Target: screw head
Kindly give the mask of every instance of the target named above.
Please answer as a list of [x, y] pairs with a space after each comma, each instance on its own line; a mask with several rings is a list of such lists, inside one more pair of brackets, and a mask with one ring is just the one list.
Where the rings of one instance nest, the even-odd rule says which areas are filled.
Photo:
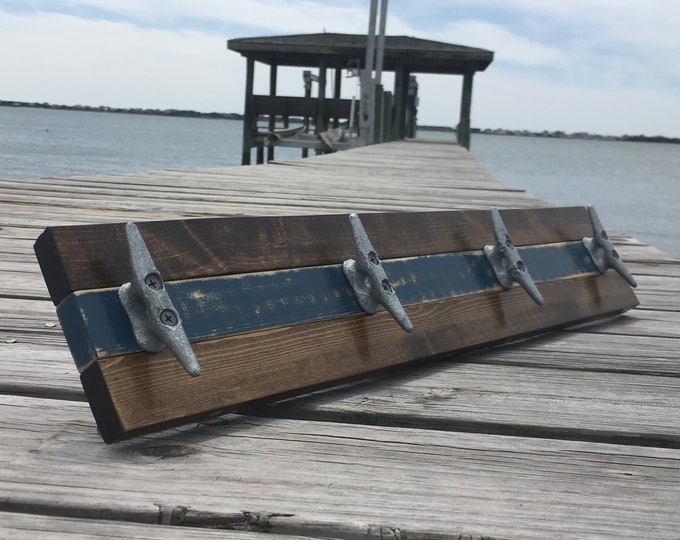
[[177, 314], [173, 310], [169, 309], [163, 309], [160, 314], [161, 323], [167, 326], [176, 326], [179, 321]]
[[163, 282], [161, 276], [158, 274], [153, 272], [149, 274], [144, 278], [144, 283], [150, 288], [156, 290], [163, 290]]

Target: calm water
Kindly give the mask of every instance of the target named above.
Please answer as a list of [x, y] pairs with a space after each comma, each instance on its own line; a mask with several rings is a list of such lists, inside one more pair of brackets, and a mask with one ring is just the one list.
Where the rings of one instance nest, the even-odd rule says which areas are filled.
[[[472, 154], [499, 180], [523, 189], [555, 205], [595, 205], [606, 228], [623, 231], [680, 257], [680, 241], [676, 232], [680, 227], [680, 145], [473, 135]], [[195, 168], [240, 165], [242, 123], [238, 121], [200, 119], [0, 107], [0, 179], [144, 171], [171, 168]], [[277, 159], [296, 159], [300, 155], [298, 150], [277, 148]]]
[[473, 155], [498, 179], [514, 186], [523, 188], [533, 195], [556, 205], [576, 205], [593, 204], [605, 228], [623, 231], [680, 258], [680, 145], [610, 141], [592, 141], [479, 135], [473, 138], [471, 148]]

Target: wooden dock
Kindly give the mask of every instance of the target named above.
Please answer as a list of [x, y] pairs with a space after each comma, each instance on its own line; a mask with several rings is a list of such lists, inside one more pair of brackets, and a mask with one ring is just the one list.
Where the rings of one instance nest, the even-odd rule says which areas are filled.
[[259, 539], [266, 538], [389, 538], [395, 540], [435, 538], [679, 538], [680, 528], [680, 262], [654, 248], [619, 234], [613, 240], [638, 282], [639, 307], [618, 318], [507, 345], [401, 369], [357, 383], [109, 446], [101, 442], [32, 250], [33, 243], [45, 226], [232, 215], [277, 215], [480, 208], [524, 208], [548, 205], [516, 188], [496, 182], [463, 148], [446, 143], [412, 141], [388, 143], [284, 164], [85, 177], [0, 181], [0, 276], [0, 538], [106, 537]]

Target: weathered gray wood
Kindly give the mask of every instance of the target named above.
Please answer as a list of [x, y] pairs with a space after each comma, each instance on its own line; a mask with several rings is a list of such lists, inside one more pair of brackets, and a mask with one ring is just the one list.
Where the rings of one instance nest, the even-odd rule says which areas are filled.
[[526, 341], [495, 348], [474, 354], [475, 362], [540, 367], [551, 367], [569, 370], [671, 376], [680, 376], [680, 364], [678, 360], [678, 337], [661, 337], [598, 333], [587, 334], [579, 332], [556, 332]]
[[639, 291], [640, 309], [651, 309], [659, 311], [680, 311], [680, 277], [661, 276], [639, 275], [637, 279], [639, 286]]
[[[573, 331], [589, 334], [598, 333], [635, 336], [639, 338], [650, 337], [664, 337], [676, 339], [680, 337], [680, 312], [672, 310], [669, 311], [637, 308], [616, 319], [579, 327]], [[616, 347], [615, 351], [625, 354], [622, 347]], [[589, 336], [583, 339], [590, 340]]]
[[[281, 213], [281, 203], [287, 201], [288, 211], [299, 213], [308, 208], [312, 213], [370, 209], [449, 208], [460, 199], [469, 206], [526, 206], [530, 200], [534, 206], [542, 204], [516, 189], [496, 183], [462, 150], [452, 145], [440, 146], [449, 154], [439, 151], [432, 158], [425, 151], [423, 156], [409, 149], [409, 143], [394, 143], [395, 146], [367, 153], [363, 148], [352, 152], [352, 158], [329, 156], [321, 167], [337, 166], [337, 172], [331, 176], [324, 172], [316, 176], [309, 175], [310, 167], [302, 161], [276, 168], [277, 182], [262, 187], [261, 179], [265, 171], [255, 167], [253, 171], [243, 171], [239, 168], [214, 169], [214, 180], [206, 185], [206, 173], [198, 171], [161, 172], [136, 175], [110, 175], [105, 177], [50, 180], [3, 182], [3, 200], [19, 205], [44, 203], [52, 208], [68, 208], [77, 203], [68, 198], [80, 199], [79, 205], [109, 212], [171, 211], [178, 215], [212, 214], [243, 210], [243, 206], [253, 202], [260, 207], [274, 207]], [[122, 192], [115, 182], [128, 178], [128, 189]], [[427, 166], [433, 159], [438, 159], [440, 166]], [[358, 189], [364, 181], [369, 189], [363, 192]], [[370, 179], [364, 173], [369, 167], [372, 171]], [[430, 148], [420, 144], [417, 150]], [[337, 193], [337, 202], [333, 202], [333, 193]], [[255, 189], [252, 180], [261, 185]], [[130, 193], [140, 195], [132, 200]], [[301, 178], [300, 171], [308, 171]], [[443, 191], [447, 196], [442, 201]]]
[[[676, 377], [645, 376], [638, 374], [607, 373], [497, 364], [480, 365], [475, 359], [485, 360], [483, 353], [415, 367], [362, 383], [258, 408], [258, 414], [282, 417], [376, 425], [402, 426], [451, 431], [466, 431], [658, 446], [680, 447], [680, 428], [676, 420], [680, 413], [680, 379]], [[503, 354], [505, 358], [512, 360], [512, 354]]]
[[[168, 197], [127, 199], [121, 196], [108, 197], [100, 193], [66, 193], [37, 196], [33, 194], [11, 193], [4, 192], [3, 197], [16, 204], [47, 204], [53, 207], [72, 207], [75, 198], [81, 206], [96, 206], [101, 209], [112, 212], [136, 212], [141, 213], [150, 210], [157, 212], [162, 208], [166, 212], [187, 217], [211, 214], [230, 214], [244, 211], [248, 205], [263, 206], [270, 209], [269, 213], [283, 204], [288, 207], [287, 212], [299, 214], [312, 213], [344, 213], [354, 210], [359, 212], [372, 211], [408, 211], [442, 209], [450, 209], [452, 204], [446, 200], [456, 201], [457, 208], [484, 207], [492, 207], [499, 199], [499, 192], [494, 190], [473, 190], [452, 187], [448, 190], [446, 199], [442, 198], [441, 193], [420, 193], [419, 197], [409, 200], [408, 195], [412, 190], [404, 189], [400, 199], [391, 199], [387, 196], [356, 193], [351, 197], [340, 195], [335, 196], [327, 192], [311, 198], [309, 193], [301, 197], [293, 193], [287, 196], [263, 194], [256, 196], [252, 194], [225, 189], [222, 196], [203, 195], [193, 199], [172, 196], [169, 192], [164, 195]], [[513, 192], [506, 192], [505, 207], [527, 207], [527, 201]]]
[[52, 332], [60, 334], [59, 323], [56, 312], [52, 303], [48, 301], [9, 297], [4, 299], [0, 305], [0, 319], [3, 328], [11, 328], [23, 331], [37, 331], [41, 332], [48, 331], [53, 328]]
[[[357, 386], [343, 398], [325, 397], [324, 408], [342, 407], [352, 422], [392, 410], [412, 422], [425, 418], [432, 429], [377, 427], [297, 420], [271, 420], [230, 416], [206, 426], [190, 427], [108, 448], [100, 442], [67, 348], [56, 320], [32, 251], [33, 241], [47, 225], [136, 221], [233, 214], [280, 215], [362, 211], [547, 206], [517, 189], [497, 182], [463, 150], [450, 144], [417, 141], [385, 144], [285, 164], [4, 182], [0, 185], [0, 370], [0, 508], [74, 517], [75, 535], [83, 516], [155, 523], [160, 519], [201, 527], [263, 523], [268, 531], [319, 536], [425, 538], [461, 535], [507, 537], [679, 537], [678, 450], [562, 440], [558, 438], [605, 440], [625, 431], [624, 441], [664, 445], [676, 438], [677, 382], [680, 372], [680, 312], [678, 308], [680, 265], [672, 257], [641, 242], [610, 231], [625, 262], [638, 279], [642, 306], [620, 318], [431, 364], [421, 375], [407, 370], [388, 375], [378, 387]], [[494, 432], [500, 423], [509, 433], [525, 427], [532, 438], [466, 433], [471, 430]], [[311, 397], [305, 406], [308, 413], [320, 397]]]
[[[208, 528], [182, 527], [160, 524], [154, 525], [111, 520], [100, 520], [8, 512], [0, 512], [0, 537], [17, 540], [87, 539], [146, 539], [150, 540], [183, 539], [259, 540], [263, 538], [263, 534], [254, 531], [266, 532], [266, 521], [261, 521], [258, 516], [246, 516], [239, 523], [237, 515], [234, 521], [234, 527], [243, 527], [251, 532], [235, 530], [212, 530]], [[267, 533], [265, 538], [275, 540], [310, 540], [309, 536], [302, 537]], [[159, 509], [159, 520], [163, 517], [162, 510]], [[246, 522], [246, 517], [251, 523]]]
[[0, 273], [2, 276], [0, 283], [0, 298], [5, 298], [12, 297], [31, 300], [50, 300], [49, 294], [42, 276], [31, 269], [30, 273], [13, 271], [5, 271], [0, 268]]
[[680, 454], [678, 450], [425, 430], [241, 417], [237, 416], [105, 448], [88, 424], [86, 405], [0, 396], [0, 418], [4, 450], [0, 456], [0, 508], [50, 508], [56, 513], [99, 519], [114, 516], [134, 516], [137, 521], [156, 522], [169, 514], [172, 523], [194, 526], [233, 523], [237, 516], [259, 515], [270, 532], [373, 538], [382, 529], [410, 538], [455, 537], [459, 536], [543, 538], [560, 536], [637, 537], [672, 538], [680, 534]]

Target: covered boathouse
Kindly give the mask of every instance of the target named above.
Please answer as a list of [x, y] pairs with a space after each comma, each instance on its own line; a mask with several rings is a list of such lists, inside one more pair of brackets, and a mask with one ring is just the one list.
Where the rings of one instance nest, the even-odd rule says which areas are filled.
[[[257, 148], [257, 163], [264, 163], [264, 146], [268, 136], [257, 131], [257, 118], [269, 117], [269, 130], [274, 130], [276, 116], [286, 118], [294, 116], [313, 120], [316, 135], [338, 125], [338, 121], [346, 121], [351, 125], [358, 110], [349, 99], [341, 99], [342, 71], [346, 69], [358, 71], [364, 68], [368, 36], [356, 34], [319, 33], [232, 39], [227, 42], [228, 49], [239, 53], [247, 59], [242, 164], [251, 164], [251, 148]], [[383, 92], [379, 83], [374, 90], [376, 105], [373, 121], [375, 137], [367, 143], [402, 139], [407, 136], [407, 119], [412, 112], [413, 102], [409, 103], [409, 83], [413, 74], [421, 73], [459, 75], [463, 77], [459, 120], [457, 124], [457, 141], [464, 147], [469, 148], [470, 132], [470, 118], [473, 75], [479, 71], [484, 71], [493, 59], [493, 52], [483, 49], [405, 36], [385, 36], [382, 69], [395, 74], [393, 92]], [[286, 66], [318, 69], [318, 98], [312, 98], [307, 83], [304, 97], [277, 96], [277, 66]], [[255, 95], [253, 91], [255, 62], [270, 65], [269, 96]], [[326, 98], [327, 72], [330, 68], [335, 70], [333, 98]], [[270, 145], [268, 159], [273, 159], [273, 149]]]

